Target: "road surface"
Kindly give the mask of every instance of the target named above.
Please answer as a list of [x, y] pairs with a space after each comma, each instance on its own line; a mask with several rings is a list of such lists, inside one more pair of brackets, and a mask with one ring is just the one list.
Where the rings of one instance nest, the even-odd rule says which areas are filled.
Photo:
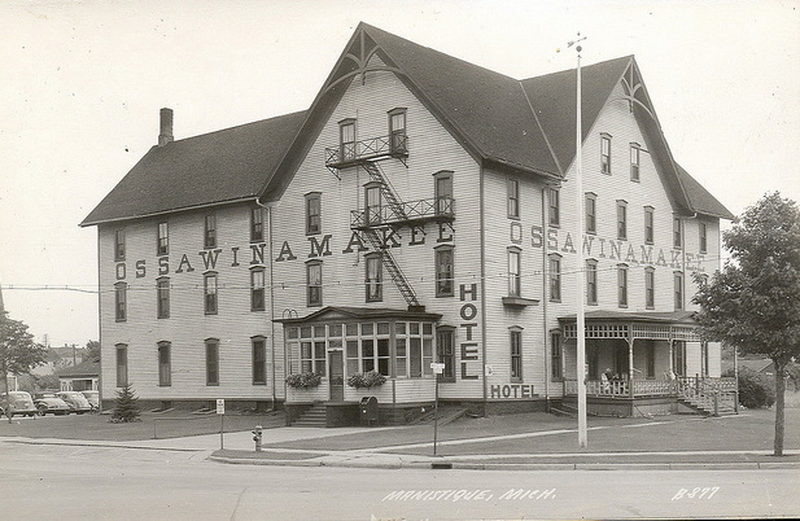
[[122, 520], [279, 520], [411, 520], [634, 518], [655, 517], [686, 518], [791, 516], [800, 514], [800, 473], [796, 469], [691, 471], [471, 471], [403, 469], [399, 470], [227, 465], [204, 460], [208, 453], [86, 447], [40, 446], [0, 442], [0, 511], [3, 519]]

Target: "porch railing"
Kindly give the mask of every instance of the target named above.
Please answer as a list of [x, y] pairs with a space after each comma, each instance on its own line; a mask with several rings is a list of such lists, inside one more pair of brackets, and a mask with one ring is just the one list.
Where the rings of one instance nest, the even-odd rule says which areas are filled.
[[[685, 377], [680, 377], [673, 381], [665, 380], [645, 380], [621, 381], [613, 380], [605, 382], [597, 380], [590, 380], [586, 382], [587, 396], [619, 398], [631, 398], [631, 384], [633, 387], [633, 397], [665, 396], [673, 396], [680, 395], [687, 396], [709, 395], [716, 393], [728, 400], [728, 395], [735, 395], [737, 388], [735, 378]], [[565, 395], [577, 395], [577, 380], [563, 380], [563, 391]]]

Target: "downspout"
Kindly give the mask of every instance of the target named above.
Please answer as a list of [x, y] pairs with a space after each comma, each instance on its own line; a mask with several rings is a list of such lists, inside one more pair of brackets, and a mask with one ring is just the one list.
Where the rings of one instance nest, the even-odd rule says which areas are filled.
[[488, 400], [486, 366], [486, 345], [487, 341], [486, 322], [486, 292], [485, 288], [486, 284], [485, 257], [485, 209], [484, 178], [484, 167], [481, 163], [479, 174], [479, 193], [480, 215], [480, 270], [481, 292], [481, 316], [482, 362], [483, 404], [483, 415], [486, 416]]
[[275, 349], [275, 328], [273, 320], [275, 318], [274, 307], [274, 302], [273, 245], [273, 223], [271, 207], [264, 205], [257, 196], [255, 200], [257, 205], [265, 209], [267, 213], [269, 241], [268, 240], [269, 260], [269, 276], [270, 298], [270, 315], [269, 320], [271, 352], [271, 377], [272, 383], [271, 388], [272, 410], [276, 410], [276, 388]]
[[[542, 240], [542, 291], [541, 295], [543, 323], [543, 345], [545, 377], [545, 389], [546, 409], [549, 413], [550, 406], [549, 382], [551, 374], [548, 370], [548, 357], [549, 359], [547, 349], [549, 337], [548, 324], [548, 300], [546, 292], [547, 286], [547, 250], [545, 246], [547, 211], [548, 204], [547, 197], [549, 191], [546, 183], [542, 189], [542, 210], [541, 214], [542, 220], [542, 229], [545, 234]], [[552, 345], [550, 349], [555, 349]]]

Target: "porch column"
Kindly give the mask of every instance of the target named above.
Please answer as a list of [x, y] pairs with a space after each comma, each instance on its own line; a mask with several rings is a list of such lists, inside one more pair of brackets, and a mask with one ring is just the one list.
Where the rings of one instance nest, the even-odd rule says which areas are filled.
[[669, 371], [674, 374], [673, 359], [673, 349], [674, 341], [675, 340], [671, 339], [668, 341], [669, 351]]
[[633, 356], [633, 351], [634, 339], [629, 336], [628, 343], [628, 351], [629, 373], [628, 371], [629, 379], [629, 389], [630, 397], [634, 399], [634, 394], [633, 371], [634, 367]]

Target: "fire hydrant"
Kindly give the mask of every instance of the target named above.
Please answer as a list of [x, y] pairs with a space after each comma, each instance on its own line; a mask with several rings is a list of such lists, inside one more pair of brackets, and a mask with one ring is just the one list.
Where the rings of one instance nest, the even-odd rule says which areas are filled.
[[255, 451], [259, 453], [262, 449], [262, 437], [263, 433], [262, 432], [263, 428], [261, 425], [257, 425], [253, 431], [251, 431], [253, 435], [253, 440], [255, 443]]

